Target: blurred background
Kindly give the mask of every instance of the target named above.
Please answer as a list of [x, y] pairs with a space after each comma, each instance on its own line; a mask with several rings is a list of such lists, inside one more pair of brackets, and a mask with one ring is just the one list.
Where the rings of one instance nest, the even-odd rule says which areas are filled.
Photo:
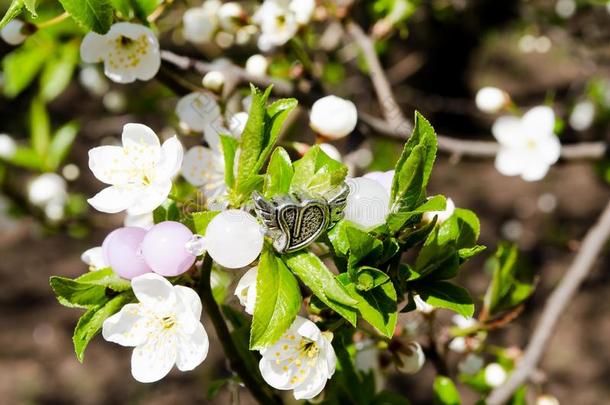
[[[98, 69], [83, 65], [78, 56], [80, 30], [68, 22], [50, 33], [47, 45], [16, 55], [14, 47], [0, 42], [3, 95], [0, 99], [0, 132], [6, 133], [19, 145], [27, 145], [40, 131], [65, 132], [70, 145], [49, 160], [24, 152], [16, 162], [0, 158], [0, 403], [12, 404], [114, 404], [227, 403], [238, 387], [231, 385], [210, 402], [207, 395], [228, 372], [220, 349], [211, 351], [208, 359], [193, 372], [174, 374], [154, 385], [137, 384], [129, 376], [129, 350], [96, 339], [89, 345], [83, 365], [74, 358], [71, 335], [79, 313], [58, 305], [47, 282], [51, 275], [76, 277], [88, 269], [79, 256], [88, 248], [99, 245], [107, 233], [123, 224], [122, 216], [97, 213], [84, 201], [102, 187], [87, 169], [87, 150], [96, 146], [115, 142], [125, 122], [145, 123], [163, 137], [183, 132], [173, 111], [180, 92], [170, 84], [176, 75], [199, 85], [201, 78], [194, 72], [186, 74], [164, 65], [162, 80], [120, 86], [106, 80]], [[497, 116], [477, 109], [475, 95], [484, 85], [502, 88], [523, 111], [536, 104], [551, 103], [560, 122], [560, 137], [563, 144], [607, 139], [610, 116], [610, 3], [600, 0], [455, 0], [403, 1], [411, 8], [386, 32], [378, 23], [397, 2], [391, 0], [357, 2], [350, 14], [367, 31], [378, 34], [378, 51], [398, 101], [408, 117], [416, 109], [425, 115], [440, 133], [457, 138], [493, 141], [490, 128]], [[442, 193], [453, 199], [457, 206], [475, 210], [482, 222], [481, 242], [489, 250], [468, 264], [459, 280], [478, 298], [482, 297], [490, 278], [485, 262], [502, 239], [517, 242], [522, 264], [539, 277], [536, 291], [515, 323], [490, 335], [494, 344], [523, 348], [546, 298], [567, 268], [582, 237], [610, 198], [608, 161], [559, 161], [542, 181], [532, 183], [498, 174], [491, 159], [453, 156], [440, 153], [429, 189], [430, 194]], [[564, 404], [603, 404], [610, 398], [610, 300], [609, 256], [604, 255], [564, 314], [536, 377], [541, 389], [556, 396]], [[368, 75], [350, 39], [341, 35], [341, 24], [316, 23], [311, 27], [329, 42], [312, 53], [313, 61], [324, 66], [322, 86], [306, 89], [305, 93], [336, 94], [354, 101], [360, 111], [381, 116]], [[361, 124], [350, 137], [334, 143], [356, 173], [391, 169], [401, 150], [402, 143]], [[182, 39], [180, 25], [184, 9], [200, 3], [177, 1], [158, 19], [161, 47], [210, 62], [224, 55], [241, 65], [254, 51], [246, 46], [226, 49], [216, 44], [195, 47]], [[434, 372], [430, 363], [412, 377], [388, 371], [387, 384], [394, 391], [403, 393], [415, 404], [430, 404]], [[315, 143], [313, 132], [307, 128], [307, 101], [281, 140]], [[294, 77], [295, 64], [290, 54], [274, 56], [269, 73], [279, 77]], [[48, 191], [66, 188], [61, 208], [37, 203]], [[52, 2], [43, 2], [39, 18], [56, 15], [61, 9]], [[473, 403], [477, 397], [466, 387], [460, 387], [465, 403]], [[35, 187], [31, 183], [43, 173], [58, 174]], [[62, 65], [63, 75], [53, 76], [53, 63]], [[212, 348], [218, 348], [213, 331], [209, 328]], [[182, 137], [183, 142], [197, 144], [198, 138]], [[250, 400], [245, 390], [239, 390], [246, 404]], [[449, 316], [441, 316], [439, 322], [448, 323]], [[57, 78], [66, 76], [58, 89]], [[234, 300], [230, 286], [227, 299]], [[399, 321], [409, 322], [410, 313]]]

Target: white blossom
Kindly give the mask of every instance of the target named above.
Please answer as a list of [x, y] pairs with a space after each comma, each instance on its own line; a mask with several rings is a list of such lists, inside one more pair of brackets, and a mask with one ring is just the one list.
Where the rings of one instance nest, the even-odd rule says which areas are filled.
[[478, 109], [483, 112], [491, 114], [496, 113], [503, 109], [506, 106], [510, 99], [508, 95], [502, 90], [498, 88], [494, 87], [482, 87], [477, 93], [475, 98], [475, 102]]
[[183, 34], [186, 40], [193, 43], [198, 44], [209, 42], [212, 40], [219, 24], [217, 14], [222, 4], [219, 0], [207, 0], [199, 7], [191, 8], [186, 11], [183, 16]]
[[88, 63], [104, 62], [104, 71], [107, 77], [116, 82], [123, 83], [129, 83], [137, 80], [149, 80], [155, 76], [161, 66], [160, 53], [158, 40], [150, 29], [142, 25], [125, 22], [114, 23], [106, 34], [101, 35], [91, 31], [85, 36], [81, 45], [81, 58]]
[[[44, 173], [32, 180], [28, 185], [28, 200], [34, 205], [45, 209], [50, 206], [55, 207], [60, 205], [63, 206], [67, 198], [67, 183], [62, 177], [55, 173]], [[52, 211], [53, 207], [49, 210]]]
[[157, 136], [148, 126], [131, 123], [123, 126], [122, 141], [122, 146], [102, 146], [94, 148], [89, 151], [89, 167], [97, 179], [110, 186], [101, 191], [87, 201], [97, 210], [109, 213], [114, 213], [126, 210], [133, 215], [144, 214], [152, 211], [164, 202], [171, 190], [173, 177], [177, 174], [182, 164], [183, 152], [182, 146], [176, 136], [169, 139], [161, 145]]
[[154, 273], [148, 273], [131, 279], [132, 289], [139, 302], [125, 305], [119, 312], [104, 321], [102, 333], [105, 340], [124, 346], [134, 347], [131, 359], [131, 368], [133, 377], [140, 382], [146, 383], [158, 381], [167, 375], [175, 364], [180, 371], [192, 370], [204, 361], [207, 355], [209, 346], [208, 336], [200, 320], [202, 308], [201, 301], [196, 292], [190, 288], [178, 285], [174, 286], [161, 276]]
[[[478, 324], [477, 320], [471, 317], [465, 317], [461, 315], [457, 314], [452, 317], [453, 323], [460, 329], [469, 329], [474, 327]], [[457, 353], [464, 353], [469, 349], [468, 345], [467, 338], [463, 336], [455, 336], [449, 344], [449, 349]]]
[[582, 131], [586, 130], [592, 126], [595, 116], [595, 105], [591, 101], [585, 100], [577, 103], [573, 108], [569, 118], [569, 125], [574, 129], [578, 131]]
[[82, 261], [89, 266], [89, 271], [94, 271], [109, 267], [104, 258], [103, 252], [101, 246], [97, 246], [89, 249], [82, 253], [81, 258]]
[[4, 26], [0, 32], [0, 36], [4, 41], [10, 45], [17, 46], [24, 42], [27, 36], [24, 32], [25, 24], [22, 20], [17, 19], [13, 19]]
[[267, 51], [277, 46], [283, 45], [287, 42], [297, 33], [299, 26], [307, 24], [311, 18], [315, 7], [315, 0], [266, 0], [253, 16], [253, 21], [260, 26], [261, 34], [258, 41], [258, 45], [261, 50]]
[[292, 325], [275, 344], [260, 351], [262, 355], [259, 367], [264, 380], [273, 387], [280, 390], [293, 390], [294, 399], [310, 399], [318, 395], [323, 389], [327, 381], [335, 373], [336, 359], [334, 350], [331, 344], [332, 334], [328, 333], [322, 333], [314, 323], [298, 315]]
[[184, 157], [181, 172], [182, 176], [191, 184], [196, 187], [200, 188], [205, 196], [210, 199], [215, 199], [225, 194], [227, 190], [227, 186], [225, 182], [225, 172], [224, 159], [221, 153], [216, 152], [209, 148], [201, 146], [195, 146], [188, 150]]
[[534, 181], [542, 179], [548, 171], [551, 165], [557, 161], [560, 155], [561, 144], [554, 132], [555, 117], [552, 109], [545, 106], [538, 106], [526, 112], [522, 118], [511, 116], [504, 116], [497, 119], [492, 128], [493, 135], [500, 144], [500, 148], [495, 161], [495, 167], [501, 173], [508, 176], [520, 175], [525, 181]]
[[242, 276], [237, 285], [235, 290], [234, 295], [238, 297], [240, 304], [243, 306], [246, 313], [253, 315], [257, 292], [256, 287], [258, 271], [258, 267], [256, 266], [250, 269]]
[[420, 344], [416, 342], [409, 342], [406, 347], [403, 348], [397, 352], [399, 363], [396, 368], [401, 372], [408, 374], [414, 374], [418, 372], [423, 366], [425, 362], [425, 356], [422, 348]]
[[266, 75], [269, 63], [266, 57], [260, 54], [254, 54], [247, 59], [246, 63], [245, 68], [248, 74], [253, 75], [251, 76], [261, 77]]
[[507, 375], [506, 371], [500, 364], [496, 363], [489, 363], [485, 368], [484, 375], [485, 381], [487, 385], [493, 388], [497, 387], [501, 385], [506, 381]]
[[436, 215], [438, 224], [442, 223], [448, 219], [452, 216], [455, 210], [455, 204], [451, 198], [446, 198], [446, 208], [441, 211], [433, 211], [425, 212], [422, 217], [422, 222], [431, 222]]
[[228, 120], [228, 125], [230, 132], [236, 139], [240, 139], [243, 132], [247, 123], [249, 116], [248, 112], [238, 112], [230, 116]]
[[312, 107], [310, 115], [310, 125], [313, 130], [322, 135], [330, 139], [338, 139], [346, 136], [353, 131], [356, 126], [358, 117], [356, 107], [353, 102], [333, 95], [330, 95], [317, 100]]
[[234, 32], [240, 25], [240, 20], [244, 13], [241, 5], [237, 2], [227, 2], [222, 5], [218, 11], [218, 18], [221, 28], [229, 32]]
[[9, 159], [14, 155], [17, 150], [17, 145], [14, 139], [10, 135], [6, 134], [0, 134], [0, 158]]
[[224, 123], [224, 119], [221, 112], [220, 107], [212, 94], [208, 92], [195, 92], [182, 97], [178, 102], [175, 110], [182, 124], [194, 131], [203, 132], [205, 139], [211, 148], [216, 151], [220, 150], [220, 141], [219, 134], [230, 134]]

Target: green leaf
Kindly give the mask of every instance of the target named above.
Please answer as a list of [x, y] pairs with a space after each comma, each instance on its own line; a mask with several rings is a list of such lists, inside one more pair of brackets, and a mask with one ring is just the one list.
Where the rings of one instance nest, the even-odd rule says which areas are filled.
[[315, 145], [307, 151], [303, 157], [294, 163], [294, 174], [291, 184], [291, 190], [296, 191], [305, 190], [313, 193], [322, 194], [343, 182], [347, 174], [347, 167], [341, 163], [331, 158], [321, 150], [319, 146]]
[[234, 186], [235, 178], [234, 168], [235, 166], [235, 158], [239, 143], [234, 137], [227, 135], [221, 134], [220, 137], [223, 155], [224, 155], [224, 160], [225, 182], [230, 189]]
[[254, 171], [257, 173], [261, 170], [272, 151], [274, 146], [276, 143], [284, 123], [289, 114], [295, 109], [298, 104], [297, 100], [292, 98], [287, 99], [281, 99], [272, 103], [266, 108], [264, 140], [262, 150], [258, 158]]
[[289, 192], [290, 186], [294, 172], [290, 158], [286, 150], [278, 146], [271, 156], [264, 179], [264, 184], [263, 188], [265, 197], [269, 198], [281, 194], [285, 194]]
[[87, 284], [101, 286], [108, 288], [117, 292], [121, 292], [129, 290], [131, 287], [130, 281], [122, 278], [115, 273], [110, 267], [86, 273], [73, 280], [82, 284]]
[[317, 297], [328, 306], [349, 321], [352, 325], [356, 325], [356, 320], [357, 314], [354, 307], [358, 302], [345, 289], [335, 276], [324, 264], [317, 256], [310, 252], [297, 252], [284, 257], [285, 262], [292, 272], [296, 274], [303, 283], [308, 286]]
[[116, 296], [101, 306], [90, 308], [79, 320], [74, 331], [73, 342], [77, 359], [82, 363], [84, 356], [84, 352], [88, 344], [94, 336], [99, 333], [105, 320], [116, 313], [125, 305], [133, 301], [134, 297], [132, 291], [127, 291]]
[[[410, 209], [409, 206], [415, 199], [418, 188], [420, 192], [419, 199], [422, 199], [425, 195], [425, 191], [436, 155], [437, 147], [437, 141], [435, 132], [430, 124], [419, 112], [415, 112], [414, 126], [413, 131], [403, 150], [403, 151], [396, 165], [391, 194], [391, 198], [393, 205], [397, 205], [401, 209]], [[418, 171], [417, 178], [414, 178], [412, 172], [416, 167]], [[417, 147], [420, 152], [414, 152]], [[418, 156], [412, 157], [414, 153]]]
[[397, 323], [397, 296], [392, 282], [386, 279], [386, 282], [378, 286], [367, 291], [359, 290], [355, 284], [350, 281], [347, 274], [344, 273], [338, 276], [339, 281], [344, 285], [352, 297], [356, 298], [358, 301], [357, 307], [363, 318], [381, 333], [387, 337], [392, 337]]
[[38, 171], [43, 169], [41, 164], [43, 163], [41, 158], [36, 151], [30, 148], [22, 147], [18, 147], [15, 152], [10, 158], [6, 159], [10, 164], [28, 169], [34, 170]]
[[32, 148], [41, 156], [46, 155], [50, 141], [51, 133], [49, 116], [44, 102], [39, 97], [32, 100], [30, 108], [30, 133]]
[[212, 294], [215, 301], [220, 305], [224, 302], [229, 292], [229, 288], [231, 283], [231, 278], [228, 272], [221, 270], [214, 266], [211, 272], [211, 283]]
[[380, 286], [387, 282], [390, 278], [387, 274], [380, 270], [372, 267], [367, 266], [363, 266], [358, 268], [356, 272], [356, 278], [355, 282], [357, 290], [367, 291]]
[[421, 219], [421, 215], [426, 212], [437, 211], [443, 211], [446, 207], [446, 198], [441, 195], [435, 195], [437, 196], [430, 197], [417, 207], [410, 211], [402, 211], [390, 213], [386, 221], [392, 233], [397, 232], [402, 229], [405, 224], [415, 221], [419, 222]]
[[69, 152], [79, 129], [79, 125], [75, 122], [71, 122], [64, 125], [57, 130], [49, 146], [48, 151], [46, 165], [49, 169], [55, 171], [63, 161]]
[[268, 88], [263, 94], [256, 86], [251, 85], [251, 95], [252, 99], [248, 117], [241, 139], [241, 152], [239, 157], [238, 170], [236, 182], [238, 188], [249, 179], [255, 173], [254, 169], [265, 144], [264, 136], [265, 128], [265, 115], [266, 117], [265, 105], [271, 88]]
[[89, 31], [93, 31], [99, 34], [104, 34], [109, 30], [113, 20], [113, 9], [110, 0], [59, 0], [65, 11], [69, 13], [74, 20], [83, 28]]
[[21, 14], [25, 5], [23, 0], [13, 0], [10, 5], [3, 17], [0, 21], [0, 30], [5, 26], [12, 20]]
[[416, 284], [415, 290], [425, 302], [435, 307], [445, 308], [453, 311], [465, 317], [471, 317], [474, 313], [474, 305], [472, 299], [467, 291], [463, 288], [445, 281], [439, 281], [435, 282], [423, 282]]
[[76, 42], [71, 42], [59, 48], [59, 50], [46, 63], [40, 78], [40, 93], [43, 99], [47, 101], [51, 101], [64, 91], [69, 84], [76, 66], [79, 60], [79, 48]]
[[276, 257], [273, 250], [265, 247], [258, 265], [257, 286], [256, 284], [257, 296], [253, 316], [250, 338], [250, 350], [260, 349], [275, 343], [290, 326], [298, 313], [301, 305], [301, 296], [298, 283], [293, 275], [280, 258]]
[[442, 223], [439, 230], [439, 239], [442, 244], [446, 243], [446, 241], [455, 241], [455, 246], [459, 249], [473, 247], [478, 239], [480, 232], [480, 225], [478, 217], [471, 211], [466, 209], [456, 208], [452, 216]]
[[55, 49], [56, 45], [47, 34], [39, 32], [27, 38], [24, 44], [4, 57], [2, 61], [2, 68], [4, 75], [4, 81], [3, 90], [6, 97], [13, 98], [17, 96], [30, 85], [40, 71], [44, 64], [53, 53]]
[[163, 204], [156, 208], [153, 212], [153, 222], [156, 224], [165, 221], [180, 221], [180, 212], [175, 201], [168, 198]]
[[437, 376], [435, 380], [433, 385], [434, 393], [434, 405], [460, 405], [461, 403], [459, 393], [453, 382], [448, 377], [442, 376]]
[[195, 228], [197, 234], [201, 235], [205, 235], [207, 227], [210, 222], [214, 217], [220, 213], [220, 211], [203, 211], [192, 214], [193, 219]]
[[59, 302], [64, 306], [78, 308], [88, 308], [92, 306], [98, 306], [104, 304], [108, 298], [106, 294], [106, 287], [99, 285], [88, 283], [83, 283], [67, 278], [56, 276], [50, 277], [50, 284]]
[[33, 18], [36, 18], [37, 16], [36, 8], [37, 4], [37, 0], [23, 0], [23, 2], [26, 8], [30, 13]]

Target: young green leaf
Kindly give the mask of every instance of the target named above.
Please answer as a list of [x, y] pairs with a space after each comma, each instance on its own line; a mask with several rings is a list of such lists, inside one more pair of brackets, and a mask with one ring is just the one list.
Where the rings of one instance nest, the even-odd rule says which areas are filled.
[[290, 158], [287, 152], [282, 147], [277, 147], [272, 154], [270, 160], [264, 179], [264, 187], [263, 185], [264, 196], [268, 198], [272, 197], [276, 195], [288, 193], [294, 172]]
[[87, 284], [101, 286], [105, 287], [117, 292], [121, 292], [129, 290], [131, 287], [130, 281], [120, 277], [110, 268], [105, 268], [94, 271], [91, 271], [80, 276], [73, 281], [83, 284]]
[[422, 299], [427, 303], [435, 307], [445, 308], [453, 311], [465, 317], [471, 317], [474, 313], [474, 305], [471, 297], [465, 289], [445, 281], [438, 281], [434, 282], [423, 282], [417, 283], [415, 289]]
[[38, 17], [36, 9], [37, 4], [37, 0], [23, 0], [23, 2], [26, 8], [30, 13], [33, 19]]
[[125, 305], [133, 301], [134, 297], [132, 291], [126, 291], [116, 296], [101, 306], [90, 308], [79, 320], [74, 331], [73, 342], [76, 355], [78, 360], [82, 363], [84, 356], [84, 352], [88, 344], [94, 336], [99, 333], [105, 320], [116, 313]]
[[0, 30], [5, 26], [12, 20], [21, 14], [25, 5], [23, 0], [12, 0], [10, 5], [3, 17], [0, 21]]
[[31, 144], [34, 150], [41, 156], [46, 155], [50, 142], [51, 134], [49, 114], [44, 103], [39, 97], [32, 100], [30, 108], [30, 130]]
[[78, 63], [79, 59], [79, 48], [77, 42], [69, 42], [59, 48], [52, 58], [47, 61], [40, 77], [40, 95], [46, 101], [50, 101], [54, 99], [64, 91], [69, 84], [73, 74], [74, 70]]
[[346, 319], [354, 326], [356, 323], [356, 311], [354, 308], [357, 302], [345, 289], [341, 283], [336, 279], [334, 275], [317, 256], [312, 253], [303, 251], [290, 254], [284, 257], [285, 262], [292, 272], [296, 274], [303, 283], [308, 286], [319, 299]]
[[294, 174], [291, 184], [291, 190], [297, 191], [304, 190], [322, 194], [342, 183], [347, 174], [347, 167], [341, 163], [331, 158], [321, 150], [319, 146], [315, 145], [307, 151], [303, 157], [294, 163]]
[[47, 35], [38, 31], [37, 33], [28, 37], [24, 44], [4, 57], [2, 61], [3, 81], [3, 91], [5, 96], [9, 98], [14, 98], [27, 88], [32, 82], [38, 74], [50, 55], [54, 53], [56, 46], [55, 42]]
[[298, 284], [294, 276], [281, 259], [275, 256], [273, 250], [266, 248], [263, 252], [259, 261], [256, 290], [257, 296], [253, 317], [250, 338], [250, 350], [263, 348], [276, 342], [290, 326], [298, 313], [301, 303], [301, 296]]
[[225, 182], [230, 189], [234, 186], [235, 178], [235, 174], [234, 170], [236, 153], [239, 145], [238, 141], [233, 137], [225, 134], [221, 134], [220, 137], [223, 155], [224, 157]]
[[153, 222], [156, 224], [165, 221], [180, 221], [180, 212], [175, 201], [168, 199], [162, 204], [153, 211]]
[[55, 171], [63, 161], [69, 152], [79, 130], [79, 125], [75, 122], [70, 122], [59, 128], [55, 133], [51, 141], [48, 149], [48, 153], [46, 157], [46, 166], [51, 170]]
[[99, 34], [105, 34], [111, 27], [113, 20], [113, 9], [110, 0], [59, 0], [65, 11], [69, 13], [74, 20], [83, 28], [88, 31], [93, 31]]
[[434, 393], [434, 405], [460, 405], [461, 403], [459, 393], [450, 378], [443, 376], [437, 376], [435, 380], [433, 385]]
[[265, 115], [264, 138], [263, 147], [254, 168], [254, 172], [258, 173], [262, 168], [264, 164], [270, 155], [274, 146], [276, 143], [284, 123], [289, 114], [295, 109], [298, 103], [296, 99], [289, 98], [291, 99], [280, 99], [270, 104], [266, 109]]
[[29, 147], [18, 147], [13, 155], [6, 159], [10, 164], [20, 167], [33, 170], [38, 171], [43, 169], [43, 162], [41, 156], [37, 152], [30, 148]]
[[56, 276], [50, 277], [50, 284], [60, 304], [68, 307], [81, 308], [90, 308], [88, 307], [103, 305], [108, 299], [106, 292], [106, 287], [100, 285], [88, 283], [82, 283], [78, 281], [67, 278]]
[[397, 295], [392, 282], [388, 279], [382, 284], [367, 291], [359, 290], [356, 285], [351, 281], [345, 272], [337, 277], [340, 282], [346, 287], [352, 297], [356, 298], [358, 302], [357, 307], [362, 317], [386, 337], [392, 337], [397, 323]]

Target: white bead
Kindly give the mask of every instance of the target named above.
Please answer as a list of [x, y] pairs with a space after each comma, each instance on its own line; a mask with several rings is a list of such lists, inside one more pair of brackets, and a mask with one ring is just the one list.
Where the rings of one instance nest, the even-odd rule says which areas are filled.
[[345, 219], [361, 226], [366, 229], [371, 229], [384, 223], [389, 210], [390, 197], [385, 188], [377, 181], [361, 177], [346, 180], [350, 190], [345, 211]]
[[224, 85], [225, 81], [225, 77], [221, 72], [217, 71], [209, 71], [203, 78], [202, 83], [205, 88], [214, 92], [219, 92]]
[[245, 68], [248, 74], [259, 77], [263, 76], [266, 74], [268, 67], [268, 62], [266, 57], [260, 54], [254, 54], [247, 59], [246, 63]]
[[219, 264], [224, 267], [231, 268], [240, 268], [248, 265], [254, 261], [259, 255], [262, 249], [264, 238], [263, 231], [256, 219], [252, 215], [240, 210], [231, 209], [220, 213], [210, 222], [206, 230], [205, 239], [206, 248], [211, 257]]
[[11, 45], [20, 45], [27, 37], [24, 33], [23, 35], [24, 22], [17, 19], [12, 20], [1, 30], [0, 35], [5, 42]]
[[475, 100], [476, 105], [479, 110], [486, 113], [492, 114], [497, 112], [501, 110], [509, 100], [508, 95], [503, 91], [495, 87], [483, 87], [477, 92]]
[[357, 123], [357, 109], [353, 102], [332, 95], [321, 98], [313, 104], [310, 115], [310, 125], [313, 130], [330, 139], [338, 139], [346, 136], [353, 131]]

